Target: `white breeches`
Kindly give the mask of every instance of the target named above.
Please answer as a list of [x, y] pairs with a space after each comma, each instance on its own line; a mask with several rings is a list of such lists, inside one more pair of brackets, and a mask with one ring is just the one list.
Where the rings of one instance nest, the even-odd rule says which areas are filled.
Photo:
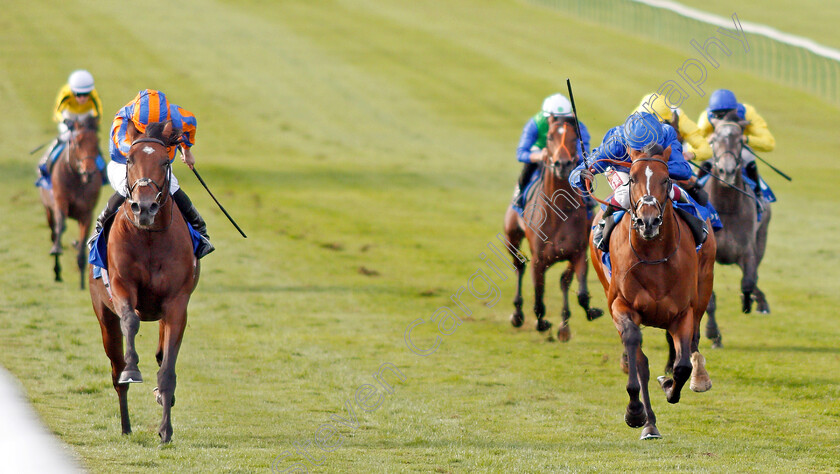
[[[110, 161], [107, 167], [107, 172], [108, 178], [114, 190], [124, 197], [128, 197], [128, 188], [126, 184], [126, 165], [118, 163], [114, 161]], [[173, 194], [180, 189], [179, 183], [173, 172], [171, 173], [170, 194]]]

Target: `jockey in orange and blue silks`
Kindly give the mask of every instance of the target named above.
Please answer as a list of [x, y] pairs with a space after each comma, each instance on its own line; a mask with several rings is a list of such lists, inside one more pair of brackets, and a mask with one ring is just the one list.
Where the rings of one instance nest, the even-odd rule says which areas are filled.
[[[660, 145], [663, 149], [670, 147], [671, 151], [668, 163], [669, 176], [674, 180], [687, 180], [694, 175], [682, 153], [682, 147], [673, 128], [669, 125], [660, 123], [653, 114], [645, 112], [641, 113], [635, 112], [620, 126], [614, 127], [608, 131], [599, 147], [582, 163], [571, 172], [569, 180], [572, 185], [586, 192], [583, 178], [593, 179], [595, 174], [607, 173], [609, 185], [614, 189], [614, 193], [608, 200], [611, 205], [604, 217], [611, 217], [612, 211], [620, 209], [628, 210], [631, 205], [629, 183], [630, 150], [642, 150], [654, 143]], [[672, 185], [669, 197], [676, 202], [685, 203], [684, 210], [692, 214], [698, 222], [688, 222], [694, 226], [702, 226], [706, 232], [704, 221], [710, 217], [715, 227], [722, 226], [713, 208], [699, 205], [684, 191], [678, 185]], [[607, 159], [626, 162], [626, 167], [605, 163], [601, 159]], [[595, 232], [595, 237], [600, 237], [598, 230], [603, 231], [606, 222], [602, 220]], [[596, 240], [596, 244], [603, 250], [606, 242]]]
[[[710, 99], [708, 108], [701, 112], [698, 123], [701, 132], [708, 141], [714, 132], [714, 127], [710, 121], [714, 118], [721, 119], [734, 113], [738, 120], [744, 120], [749, 123], [743, 129], [743, 143], [756, 151], [769, 152], [775, 148], [775, 139], [770, 131], [764, 118], [759, 115], [755, 108], [749, 104], [738, 102], [734, 93], [729, 90], [721, 89], [713, 92]], [[755, 155], [746, 147], [742, 149], [741, 157], [744, 163], [744, 172], [749, 179], [753, 181], [757, 197], [762, 195], [761, 183], [755, 160]], [[703, 164], [706, 170], [711, 169], [711, 162], [707, 162]], [[775, 200], [771, 193], [765, 193], [765, 197]]]
[[[541, 110], [525, 124], [516, 151], [517, 160], [525, 164], [520, 175], [517, 188], [514, 193], [514, 207], [521, 209], [524, 205], [522, 193], [530, 182], [534, 180], [540, 162], [545, 160], [547, 136], [551, 122], [568, 117], [574, 118], [574, 114], [569, 100], [561, 94], [557, 93], [545, 98]], [[581, 136], [577, 144], [577, 152], [578, 164], [582, 160], [582, 156], [589, 151], [590, 135], [587, 128], [583, 122], [578, 122]]]
[[[194, 144], [197, 124], [195, 116], [190, 112], [177, 105], [169, 103], [164, 93], [156, 90], [146, 89], [141, 91], [127, 104], [118, 111], [112, 124], [110, 138], [110, 152], [111, 160], [107, 168], [109, 178], [115, 193], [109, 200], [105, 208], [97, 219], [96, 234], [91, 241], [100, 233], [105, 221], [111, 217], [119, 208], [128, 195], [128, 189], [126, 181], [126, 157], [132, 144], [126, 136], [130, 122], [138, 132], [144, 133], [148, 124], [171, 120], [173, 128], [181, 130], [182, 142], [179, 147], [172, 147], [169, 152], [171, 161], [175, 159], [176, 148], [181, 149], [183, 154], [182, 161], [192, 168], [195, 162], [191, 149]], [[170, 172], [170, 193], [181, 212], [193, 228], [201, 234], [202, 238], [195, 252], [199, 259], [214, 250], [206, 231], [206, 224], [185, 193], [180, 187], [174, 173]]]

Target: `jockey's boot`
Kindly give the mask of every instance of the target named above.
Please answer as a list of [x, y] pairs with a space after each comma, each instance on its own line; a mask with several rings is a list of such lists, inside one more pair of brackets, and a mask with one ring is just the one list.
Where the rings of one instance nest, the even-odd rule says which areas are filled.
[[703, 178], [705, 175], [710, 174], [713, 165], [711, 159], [705, 161], [700, 165], [700, 169], [697, 172], [697, 179]]
[[708, 234], [708, 230], [704, 221], [688, 212], [675, 206], [673, 209], [688, 225], [694, 238], [696, 245], [699, 245], [705, 242]]
[[593, 242], [596, 247], [603, 252], [607, 252], [609, 249], [609, 238], [613, 229], [616, 225], [613, 214], [619, 209], [611, 205], [606, 207], [607, 208], [597, 226], [593, 230]]
[[518, 187], [514, 194], [514, 204], [524, 208], [525, 205], [525, 201], [524, 203], [522, 194], [527, 186], [533, 173], [540, 164], [530, 162], [524, 164], [523, 168], [518, 181]]
[[210, 241], [205, 222], [194, 206], [189, 198], [183, 190], [180, 189], [171, 195], [179, 209], [191, 226], [200, 234], [202, 238], [195, 253], [196, 257], [200, 259], [215, 250], [215, 248]]
[[37, 167], [40, 177], [45, 177], [49, 176], [51, 167], [49, 161], [50, 158], [56, 148], [60, 143], [58, 139], [54, 139], [47, 147], [46, 150], [39, 160]]
[[763, 211], [763, 207], [761, 203], [763, 196], [761, 189], [760, 180], [755, 160], [746, 164], [745, 169], [747, 177], [748, 177], [754, 181], [755, 185], [753, 189], [755, 193], [755, 199], [757, 211], [759, 214]]
[[90, 248], [96, 239], [102, 231], [106, 222], [117, 212], [125, 200], [126, 198], [117, 192], [115, 192], [108, 200], [105, 207], [99, 215], [96, 220], [94, 232], [87, 243]]

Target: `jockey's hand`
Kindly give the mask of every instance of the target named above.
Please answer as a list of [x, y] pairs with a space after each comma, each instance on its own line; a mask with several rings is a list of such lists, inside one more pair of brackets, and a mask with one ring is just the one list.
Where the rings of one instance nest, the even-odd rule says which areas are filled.
[[583, 168], [580, 173], [580, 177], [581, 183], [586, 183], [584, 182], [588, 180], [590, 183], [594, 183], [595, 178], [592, 172], [589, 169]]
[[195, 159], [191, 151], [190, 147], [185, 146], [183, 149], [182, 160], [189, 168], [194, 169]]
[[683, 155], [686, 160], [694, 160], [696, 157], [696, 153], [692, 152], [684, 152]]

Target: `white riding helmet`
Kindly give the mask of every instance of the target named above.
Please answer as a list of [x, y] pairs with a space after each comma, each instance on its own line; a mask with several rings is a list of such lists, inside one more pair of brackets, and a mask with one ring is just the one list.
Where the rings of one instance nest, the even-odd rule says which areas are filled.
[[72, 92], [78, 94], [83, 94], [90, 93], [94, 88], [94, 77], [86, 70], [76, 70], [71, 73], [68, 79], [68, 83]]
[[573, 114], [571, 103], [566, 97], [559, 93], [557, 93], [546, 98], [543, 103], [542, 108], [543, 116], [547, 117], [552, 115], [559, 116], [572, 116]]

